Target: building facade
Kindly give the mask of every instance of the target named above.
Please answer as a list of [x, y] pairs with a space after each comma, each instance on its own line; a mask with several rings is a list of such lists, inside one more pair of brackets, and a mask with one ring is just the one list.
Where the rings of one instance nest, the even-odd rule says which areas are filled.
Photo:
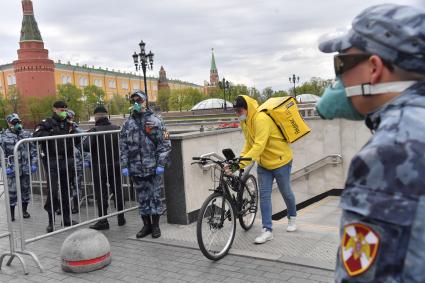
[[[107, 99], [114, 95], [120, 95], [125, 96], [138, 89], [144, 90], [144, 85], [143, 76], [136, 75], [135, 73], [131, 73], [112, 70], [108, 70], [108, 68], [101, 68], [89, 67], [85, 65], [81, 66], [77, 64], [75, 65], [68, 63], [65, 64], [60, 61], [54, 63], [54, 85], [57, 86], [69, 83], [81, 89], [89, 85], [94, 85], [103, 89]], [[176, 89], [195, 88], [204, 93], [204, 87], [196, 84], [177, 80], [171, 80], [161, 81], [157, 78], [153, 77], [147, 77], [147, 88], [150, 102], [155, 102], [160, 88], [168, 87], [171, 90]], [[13, 64], [0, 65], [0, 93], [6, 96], [10, 87], [15, 86], [20, 90], [18, 83], [17, 76], [14, 70]], [[32, 96], [32, 86], [26, 94], [20, 93], [26, 96]]]

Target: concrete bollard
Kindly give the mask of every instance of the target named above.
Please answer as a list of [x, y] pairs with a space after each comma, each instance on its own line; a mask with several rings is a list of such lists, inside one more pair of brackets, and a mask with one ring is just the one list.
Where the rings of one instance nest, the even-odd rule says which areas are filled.
[[110, 245], [108, 240], [102, 233], [92, 229], [80, 229], [68, 236], [62, 244], [61, 253], [62, 268], [65, 272], [84, 273], [100, 269], [110, 264], [111, 260]]

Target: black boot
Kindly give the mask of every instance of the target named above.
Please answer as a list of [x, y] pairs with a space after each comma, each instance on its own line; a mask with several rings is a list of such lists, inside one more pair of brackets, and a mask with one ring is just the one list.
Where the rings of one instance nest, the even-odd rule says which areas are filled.
[[103, 219], [90, 226], [89, 227], [89, 228], [97, 230], [105, 230], [109, 229], [109, 223], [107, 219]]
[[159, 226], [159, 221], [160, 215], [156, 214], [154, 215], [152, 215], [152, 238], [159, 238], [161, 236], [161, 232]]
[[48, 216], [49, 222], [47, 227], [46, 228], [47, 233], [53, 232], [54, 227], [53, 226], [53, 216], [49, 211]]
[[23, 214], [23, 218], [30, 218], [30, 214], [27, 212], [28, 204], [29, 203], [23, 203], [22, 206]]
[[78, 197], [76, 196], [73, 197], [72, 206], [72, 214], [77, 214], [79, 212], [79, 208]]
[[150, 234], [152, 233], [152, 226], [151, 222], [150, 215], [143, 215], [142, 218], [144, 225], [142, 229], [136, 234], [136, 238], [141, 238], [145, 237]]
[[118, 220], [118, 226], [122, 226], [126, 224], [126, 220], [124, 216], [124, 214], [120, 214], [117, 216]]
[[10, 206], [11, 218], [12, 223], [14, 220], [15, 222], [15, 206]]
[[72, 221], [70, 220], [69, 211], [66, 211], [66, 213], [64, 213], [63, 218], [63, 226], [71, 226], [76, 225], [79, 223], [76, 221], [72, 220]]

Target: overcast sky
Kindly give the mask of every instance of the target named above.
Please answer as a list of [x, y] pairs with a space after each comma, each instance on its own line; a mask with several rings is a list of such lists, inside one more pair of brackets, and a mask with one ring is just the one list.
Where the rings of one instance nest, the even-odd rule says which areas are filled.
[[[211, 49], [213, 47], [220, 78], [224, 77], [232, 82], [244, 84], [262, 89], [269, 86], [276, 90], [290, 88], [288, 77], [294, 73], [299, 76], [302, 82], [307, 81], [312, 77], [333, 78], [332, 55], [321, 54], [317, 48], [318, 38], [323, 34], [349, 26], [354, 16], [368, 6], [388, 2], [379, 0], [297, 0], [293, 1], [275, 0], [256, 1], [252, 0], [158, 0], [154, 1], [138, 0], [33, 0], [36, 19], [46, 47], [52, 59], [87, 65], [125, 71], [135, 71], [131, 56], [134, 51], [139, 51], [138, 44], [142, 38], [146, 43], [146, 48], [155, 54], [154, 71], [149, 71], [149, 75], [158, 76], [159, 67], [163, 64], [169, 78], [184, 80], [203, 85], [204, 80], [209, 80]], [[16, 59], [22, 17], [21, 0], [0, 0], [0, 64], [9, 63]], [[408, 4], [425, 9], [425, 0], [396, 0], [400, 4]]]

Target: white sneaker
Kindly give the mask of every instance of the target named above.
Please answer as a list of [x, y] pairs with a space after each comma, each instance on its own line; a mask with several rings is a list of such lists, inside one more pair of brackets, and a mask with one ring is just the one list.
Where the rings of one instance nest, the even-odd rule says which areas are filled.
[[286, 231], [288, 232], [292, 232], [296, 231], [297, 227], [296, 226], [295, 220], [296, 222], [296, 217], [290, 217], [288, 221], [288, 225]]
[[270, 231], [265, 228], [263, 228], [262, 234], [260, 236], [256, 237], [254, 242], [257, 244], [262, 244], [268, 241], [273, 239], [273, 236], [272, 231]]

